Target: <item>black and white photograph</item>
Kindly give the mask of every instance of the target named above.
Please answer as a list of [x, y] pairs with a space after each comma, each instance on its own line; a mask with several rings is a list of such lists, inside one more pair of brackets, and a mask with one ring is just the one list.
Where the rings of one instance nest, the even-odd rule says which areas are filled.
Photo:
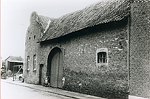
[[1, 0], [1, 75], [1, 95], [0, 99], [150, 99], [150, 0]]

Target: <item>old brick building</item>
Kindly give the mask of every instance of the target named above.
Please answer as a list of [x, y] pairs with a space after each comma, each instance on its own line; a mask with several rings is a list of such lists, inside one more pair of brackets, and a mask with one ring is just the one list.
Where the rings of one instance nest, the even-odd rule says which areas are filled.
[[150, 97], [150, 30], [150, 2], [147, 0], [112, 0], [105, 3], [99, 3], [86, 8], [85, 9], [68, 14], [56, 19], [53, 19], [39, 15], [35, 12], [32, 13], [31, 18], [31, 22], [27, 32], [26, 39], [25, 59], [24, 74], [26, 83], [40, 84], [44, 85], [44, 79], [49, 76], [50, 80], [50, 86], [67, 90], [89, 94], [99, 96], [108, 97], [112, 97], [111, 95], [124, 96], [121, 94], [129, 94], [137, 96], [146, 97]]

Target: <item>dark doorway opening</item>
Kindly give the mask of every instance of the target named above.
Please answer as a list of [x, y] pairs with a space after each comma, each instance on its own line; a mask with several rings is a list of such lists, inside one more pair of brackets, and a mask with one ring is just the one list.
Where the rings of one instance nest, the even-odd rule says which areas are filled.
[[39, 73], [39, 84], [42, 85], [42, 70], [44, 65], [42, 64], [40, 64]]

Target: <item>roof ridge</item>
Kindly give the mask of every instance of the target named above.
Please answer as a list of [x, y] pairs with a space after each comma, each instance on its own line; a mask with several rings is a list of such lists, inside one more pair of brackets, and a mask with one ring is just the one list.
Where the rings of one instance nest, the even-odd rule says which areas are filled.
[[111, 1], [103, 2], [99, 2], [83, 9], [64, 15], [53, 21], [52, 22], [49, 26], [49, 28], [47, 32], [43, 35], [42, 40], [43, 41], [60, 37], [68, 34], [82, 29], [85, 28], [100, 24], [105, 23], [107, 23], [113, 21], [117, 21], [121, 20], [126, 16], [129, 14], [128, 9], [130, 3], [128, 2], [131, 0], [113, 0]]

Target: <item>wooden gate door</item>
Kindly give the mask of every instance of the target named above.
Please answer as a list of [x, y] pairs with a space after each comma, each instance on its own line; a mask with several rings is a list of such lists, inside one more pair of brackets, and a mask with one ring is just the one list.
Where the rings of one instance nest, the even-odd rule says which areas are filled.
[[53, 56], [51, 62], [51, 75], [50, 80], [52, 88], [53, 87], [62, 88], [62, 81], [63, 73], [62, 58], [62, 54], [61, 50], [57, 50]]

